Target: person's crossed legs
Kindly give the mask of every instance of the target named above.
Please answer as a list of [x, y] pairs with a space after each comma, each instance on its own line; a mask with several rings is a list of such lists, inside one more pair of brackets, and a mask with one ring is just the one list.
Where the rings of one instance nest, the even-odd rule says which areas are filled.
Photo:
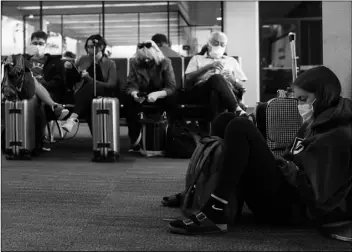
[[69, 113], [69, 110], [64, 108], [63, 106], [57, 103], [52, 99], [50, 94], [45, 87], [40, 84], [36, 79], [34, 79], [35, 87], [35, 93], [40, 100], [46, 105], [50, 107], [54, 113], [57, 119], [60, 120], [64, 119]]

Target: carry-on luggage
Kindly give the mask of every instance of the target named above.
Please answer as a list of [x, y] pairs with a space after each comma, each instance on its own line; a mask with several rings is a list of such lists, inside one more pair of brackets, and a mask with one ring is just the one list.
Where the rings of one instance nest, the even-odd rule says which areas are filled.
[[4, 111], [5, 131], [4, 137], [5, 147], [4, 145], [5, 150], [3, 151], [6, 155], [6, 159], [12, 160], [21, 159], [30, 160], [36, 148], [36, 117], [38, 102], [37, 98], [35, 97], [28, 100], [5, 101], [4, 105], [5, 107]]
[[165, 154], [166, 138], [167, 134], [168, 122], [166, 112], [161, 113], [163, 114], [158, 113], [146, 115], [142, 112], [140, 115], [140, 122], [142, 126], [142, 147], [141, 151], [142, 155], [147, 157], [156, 156], [164, 156]]
[[[255, 109], [255, 115], [258, 129], [262, 134], [266, 140], [269, 147], [276, 156], [280, 156], [286, 149], [294, 138], [297, 132], [302, 125], [302, 119], [298, 111], [298, 101], [289, 94], [289, 87], [287, 91], [281, 90], [277, 90], [277, 97], [272, 99], [267, 102], [262, 102], [258, 103]], [[292, 61], [292, 76], [294, 82], [298, 74], [297, 59], [295, 47], [295, 33], [289, 33], [289, 37], [291, 45]]]
[[[118, 98], [102, 97], [97, 97], [96, 92], [96, 66], [95, 57], [93, 57], [94, 70], [93, 83], [94, 94], [94, 98], [92, 102], [92, 124], [93, 146], [93, 156], [92, 161], [95, 162], [109, 161], [112, 162], [119, 158], [120, 150], [120, 127], [119, 122], [120, 118], [119, 113], [120, 106]], [[95, 54], [95, 45], [94, 47], [94, 56]], [[96, 41], [92, 41], [96, 43]]]
[[[212, 192], [213, 192], [218, 184], [219, 175], [222, 168], [224, 143], [223, 139], [215, 136], [208, 136], [200, 139], [196, 148], [190, 160], [187, 172], [186, 174], [185, 189], [181, 194], [181, 212], [186, 216], [198, 211], [200, 211], [209, 200]], [[228, 198], [229, 202], [224, 210], [226, 218], [228, 224], [233, 224], [239, 216], [243, 203], [240, 196], [234, 193]]]

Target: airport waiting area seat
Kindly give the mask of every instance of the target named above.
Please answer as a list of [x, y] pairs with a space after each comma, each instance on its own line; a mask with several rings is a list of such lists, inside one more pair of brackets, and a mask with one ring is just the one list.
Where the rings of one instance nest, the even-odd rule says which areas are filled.
[[[177, 95], [178, 95], [178, 114], [182, 115], [185, 120], [194, 121], [198, 121], [202, 122], [209, 123], [209, 117], [207, 116], [209, 113], [209, 108], [203, 105], [186, 103], [185, 101], [186, 91], [185, 81], [184, 77], [186, 69], [192, 57], [190, 56], [188, 57], [171, 57], [170, 59], [172, 63], [173, 69], [175, 74]], [[129, 63], [130, 59], [126, 58], [112, 58], [116, 64], [119, 80], [117, 84], [118, 88], [119, 98], [123, 96], [126, 89], [128, 73], [129, 73]], [[120, 99], [120, 104], [121, 108], [120, 112], [120, 116], [122, 124], [124, 123], [125, 113], [126, 113], [125, 108], [123, 103], [123, 99]], [[150, 104], [142, 106], [146, 110], [155, 108]], [[237, 56], [233, 56], [239, 63], [241, 66], [241, 58]]]
[[[172, 63], [173, 69], [175, 74], [177, 94], [178, 98], [178, 109], [177, 113], [186, 121], [195, 121], [203, 123], [208, 124], [210, 123], [209, 116], [209, 107], [203, 105], [186, 103], [185, 100], [186, 90], [184, 74], [192, 56], [186, 57], [171, 57], [170, 59]], [[129, 71], [130, 58], [111, 58], [116, 64], [118, 80], [116, 84], [116, 87], [112, 89], [112, 96], [119, 98], [120, 104], [120, 125], [124, 126], [126, 123], [125, 117], [126, 115], [126, 110], [123, 99], [125, 93]], [[143, 106], [143, 110], [147, 110], [156, 108], [152, 104], [148, 104]], [[67, 104], [64, 104], [64, 106], [72, 111], [75, 105], [71, 103]], [[241, 58], [237, 56], [234, 56], [238, 61], [241, 66]], [[84, 118], [79, 121], [85, 122]]]

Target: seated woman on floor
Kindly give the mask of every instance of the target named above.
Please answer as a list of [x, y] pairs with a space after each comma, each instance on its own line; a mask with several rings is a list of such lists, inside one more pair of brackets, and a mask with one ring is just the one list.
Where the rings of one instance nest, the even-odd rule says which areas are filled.
[[[304, 210], [300, 216], [305, 220], [311, 221], [322, 231], [332, 236], [351, 241], [352, 223], [340, 221], [352, 220], [352, 100], [340, 97], [341, 85], [336, 75], [328, 67], [321, 66], [307, 71], [301, 74], [292, 85], [294, 95], [298, 100], [298, 108], [304, 122], [290, 148], [279, 158], [275, 158], [258, 129], [248, 119], [237, 117], [232, 113], [223, 113], [213, 122], [212, 135], [221, 137], [224, 141], [224, 158], [217, 185], [209, 200], [198, 214], [190, 216], [188, 220], [178, 220], [170, 222], [169, 227], [171, 232], [186, 234], [199, 234], [227, 231], [224, 212], [230, 196], [234, 191], [238, 198], [243, 199], [257, 218], [272, 223], [288, 223], [293, 214], [294, 206]], [[338, 226], [328, 225], [333, 222], [341, 222]], [[238, 209], [242, 209], [241, 202]]]
[[[117, 81], [117, 74], [116, 65], [114, 61], [108, 58], [105, 54], [105, 49], [107, 44], [104, 38], [98, 34], [89, 37], [86, 41], [85, 48], [87, 55], [81, 57], [76, 61], [75, 66], [68, 62], [65, 63], [65, 68], [75, 68], [79, 74], [78, 73], [76, 82], [82, 82], [75, 86], [79, 86], [75, 94], [75, 106], [73, 112], [62, 127], [65, 131], [70, 132], [72, 129], [78, 122], [79, 117], [88, 119], [87, 120], [90, 126], [91, 112], [91, 105], [93, 98], [93, 80], [94, 72], [93, 57], [95, 57], [96, 63], [96, 91], [98, 96], [103, 96], [112, 97], [112, 91], [116, 89]], [[95, 48], [95, 56], [94, 53], [94, 46]]]
[[160, 108], [160, 110], [166, 111], [172, 114], [177, 104], [177, 96], [175, 95], [176, 87], [176, 83], [174, 71], [170, 59], [166, 58], [155, 43], [151, 39], [137, 45], [135, 57], [130, 60], [130, 70], [127, 82], [125, 102], [126, 110], [127, 110], [126, 117], [128, 128], [129, 136], [131, 143], [131, 151], [140, 151], [141, 127], [138, 121], [142, 107], [142, 103], [150, 103], [154, 104]]

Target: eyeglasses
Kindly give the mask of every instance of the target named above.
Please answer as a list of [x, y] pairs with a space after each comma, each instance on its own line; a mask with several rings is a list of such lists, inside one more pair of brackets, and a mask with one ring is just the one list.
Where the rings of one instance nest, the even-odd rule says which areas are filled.
[[37, 45], [42, 46], [46, 44], [43, 42], [37, 42], [35, 41], [31, 43], [32, 45], [37, 46]]
[[138, 43], [137, 47], [140, 49], [143, 49], [141, 48], [146, 47], [148, 49], [152, 47], [152, 43], [150, 42], [146, 42], [148, 43]]

